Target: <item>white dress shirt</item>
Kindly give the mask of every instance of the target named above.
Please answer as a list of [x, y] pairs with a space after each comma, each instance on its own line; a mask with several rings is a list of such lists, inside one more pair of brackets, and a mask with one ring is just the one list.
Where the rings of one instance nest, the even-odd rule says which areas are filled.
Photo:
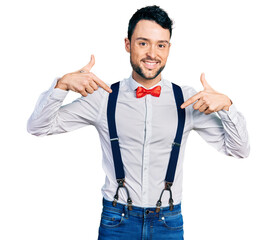
[[[136, 98], [136, 90], [139, 85], [131, 76], [121, 81], [119, 91], [115, 116], [120, 148], [124, 167], [126, 185], [135, 206], [146, 207], [155, 207], [157, 201], [164, 186], [164, 182], [172, 145], [176, 132], [178, 122], [176, 105], [171, 82], [163, 79], [152, 88], [160, 84], [161, 88], [160, 97], [154, 97], [149, 94], [141, 98]], [[61, 106], [68, 92], [55, 87], [57, 78], [49, 90], [41, 94], [34, 111], [29, 119], [27, 128], [29, 133], [39, 136], [68, 132], [87, 125], [94, 125], [99, 133], [103, 156], [103, 166], [106, 176], [105, 184], [102, 188], [103, 198], [112, 201], [117, 188], [114, 166], [107, 123], [107, 102], [109, 93], [101, 88], [86, 97], [79, 98], [69, 104]], [[228, 111], [223, 110], [207, 115], [196, 110], [191, 105], [186, 108], [186, 119], [175, 177], [172, 189], [174, 204], [180, 203], [182, 198], [182, 182], [184, 153], [187, 139], [190, 131], [194, 130], [198, 132], [202, 138], [219, 151], [225, 154], [239, 158], [247, 157], [249, 153], [248, 135], [244, 118], [236, 109], [233, 104]], [[185, 101], [197, 92], [191, 87], [183, 86], [182, 90]], [[126, 204], [127, 200], [125, 189], [120, 189], [118, 202]], [[165, 191], [162, 200], [162, 206], [168, 206], [169, 192]]]

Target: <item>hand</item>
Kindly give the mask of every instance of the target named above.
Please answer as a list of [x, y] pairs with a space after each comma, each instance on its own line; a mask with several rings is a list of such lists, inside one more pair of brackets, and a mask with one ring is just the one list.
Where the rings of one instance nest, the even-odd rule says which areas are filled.
[[55, 87], [55, 88], [59, 88], [65, 90], [72, 90], [72, 91], [80, 93], [80, 94], [85, 97], [89, 94], [88, 93], [92, 94], [94, 91], [98, 89], [98, 86], [102, 87], [105, 90], [110, 93], [113, 91], [105, 83], [92, 73], [90, 71], [92, 67], [93, 67], [95, 63], [95, 59], [93, 55], [91, 55], [91, 59], [89, 63], [78, 71], [66, 74], [61, 78], [58, 81]]
[[219, 111], [223, 109], [228, 111], [230, 106], [232, 105], [232, 103], [230, 99], [225, 95], [217, 92], [208, 84], [205, 78], [205, 74], [203, 73], [202, 72], [200, 79], [201, 82], [204, 88], [204, 90], [198, 93], [190, 98], [181, 105], [182, 110], [183, 109], [185, 108], [196, 101], [197, 101], [193, 106], [194, 109], [204, 113], [206, 114], [210, 114], [210, 113]]

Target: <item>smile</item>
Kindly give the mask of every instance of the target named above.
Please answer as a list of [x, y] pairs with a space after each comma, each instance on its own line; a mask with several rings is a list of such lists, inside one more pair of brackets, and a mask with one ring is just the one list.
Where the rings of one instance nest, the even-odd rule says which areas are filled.
[[148, 60], [144, 61], [143, 62], [145, 67], [149, 69], [153, 69], [156, 68], [159, 63], [160, 62], [155, 61], [151, 61]]

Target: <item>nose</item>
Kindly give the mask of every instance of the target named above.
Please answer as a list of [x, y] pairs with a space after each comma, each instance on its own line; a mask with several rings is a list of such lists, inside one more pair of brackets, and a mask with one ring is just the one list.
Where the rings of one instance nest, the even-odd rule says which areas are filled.
[[154, 46], [152, 45], [151, 45], [148, 50], [147, 53], [147, 54], [151, 59], [155, 59], [156, 55], [156, 50]]

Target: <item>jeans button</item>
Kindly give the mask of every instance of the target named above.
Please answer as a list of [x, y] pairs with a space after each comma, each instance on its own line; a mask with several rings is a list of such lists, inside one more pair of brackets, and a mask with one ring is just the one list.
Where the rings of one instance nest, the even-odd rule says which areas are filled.
[[144, 213], [149, 214], [149, 210], [145, 210], [147, 211]]

